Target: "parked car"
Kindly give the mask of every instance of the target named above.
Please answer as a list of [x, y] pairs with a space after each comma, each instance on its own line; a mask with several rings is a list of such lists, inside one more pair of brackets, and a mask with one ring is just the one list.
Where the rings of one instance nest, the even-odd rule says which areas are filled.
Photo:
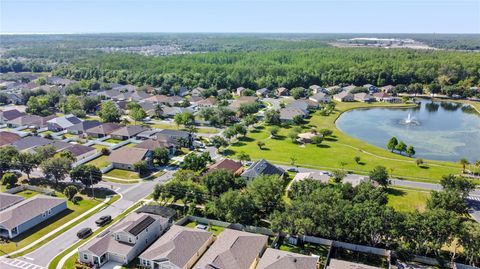
[[111, 216], [107, 215], [103, 216], [102, 216], [97, 220], [95, 221], [96, 225], [101, 226], [103, 226], [110, 222], [111, 222], [112, 219]]
[[286, 170], [289, 172], [293, 172], [298, 173], [299, 171], [297, 168], [293, 167], [289, 168]]
[[85, 238], [89, 236], [93, 233], [91, 228], [85, 228], [81, 229], [78, 233], [77, 231], [77, 237], [81, 239]]

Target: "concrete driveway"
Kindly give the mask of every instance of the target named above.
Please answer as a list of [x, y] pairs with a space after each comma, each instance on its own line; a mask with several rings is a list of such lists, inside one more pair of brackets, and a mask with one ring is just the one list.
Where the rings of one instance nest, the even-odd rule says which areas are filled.
[[53, 258], [60, 253], [74, 244], [79, 241], [76, 234], [80, 229], [88, 227], [95, 231], [98, 227], [95, 224], [95, 220], [104, 215], [110, 215], [114, 218], [123, 212], [128, 208], [151, 193], [154, 187], [158, 183], [163, 183], [169, 180], [174, 172], [175, 171], [167, 171], [165, 174], [151, 181], [145, 181], [135, 184], [122, 184], [106, 182], [102, 182], [100, 185], [106, 185], [113, 186], [119, 190], [118, 193], [122, 195], [122, 198], [109, 206], [103, 209], [64, 233], [50, 241], [46, 244], [34, 251], [22, 257], [16, 258], [18, 260], [44, 267], [46, 267]]

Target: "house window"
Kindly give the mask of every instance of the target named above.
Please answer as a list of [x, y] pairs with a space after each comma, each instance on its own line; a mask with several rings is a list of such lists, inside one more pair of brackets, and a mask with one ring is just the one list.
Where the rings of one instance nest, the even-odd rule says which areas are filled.
[[120, 236], [118, 235], [116, 235], [116, 239], [119, 240], [120, 240]]
[[42, 215], [42, 217], [46, 217], [46, 212], [43, 212]]
[[146, 232], [148, 233], [148, 228], [146, 228]]
[[52, 213], [50, 208], [48, 211], [48, 215], [51, 215]]
[[129, 236], [128, 241], [130, 243], [132, 243], [132, 240]]
[[88, 255], [87, 254], [83, 254], [83, 258], [84, 260], [88, 260]]

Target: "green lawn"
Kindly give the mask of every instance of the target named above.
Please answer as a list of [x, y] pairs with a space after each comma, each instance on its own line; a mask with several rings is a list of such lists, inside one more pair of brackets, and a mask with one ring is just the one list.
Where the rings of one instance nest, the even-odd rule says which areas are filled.
[[124, 140], [122, 140], [111, 138], [108, 139], [103, 141], [104, 142], [117, 144], [123, 141]]
[[[382, 165], [388, 168], [390, 173], [395, 177], [426, 181], [438, 181], [444, 174], [458, 174], [461, 170], [460, 165], [455, 163], [425, 160], [424, 168], [416, 166], [415, 159], [392, 153], [387, 150], [371, 145], [358, 139], [353, 138], [343, 133], [336, 128], [335, 121], [344, 111], [361, 107], [384, 106], [403, 106], [388, 104], [369, 104], [354, 102], [352, 103], [337, 103], [336, 111], [328, 116], [321, 116], [318, 111], [309, 119], [307, 119], [307, 124], [314, 126], [318, 129], [326, 128], [334, 131], [333, 137], [327, 139], [319, 146], [308, 144], [304, 147], [294, 143], [287, 137], [291, 129], [281, 128], [277, 139], [269, 138], [269, 126], [259, 126], [248, 134], [246, 138], [241, 138], [226, 151], [232, 154], [237, 154], [242, 151], [250, 155], [252, 159], [259, 159], [263, 158], [281, 164], [291, 165], [291, 158], [295, 158], [295, 165], [323, 169], [334, 169], [341, 168], [341, 162], [345, 163], [344, 168], [357, 173], [365, 174], [377, 165]], [[256, 141], [262, 141], [266, 144], [261, 151], [258, 147]], [[352, 159], [357, 155], [362, 159], [359, 165]]]
[[[0, 245], [0, 255], [4, 255], [21, 248], [26, 246], [32, 242], [40, 238], [46, 234], [54, 230], [69, 221], [75, 218], [101, 202], [102, 201], [98, 199], [94, 200], [86, 197], [87, 196], [82, 196], [84, 199], [77, 203], [76, 205], [69, 201], [67, 202], [68, 210], [65, 211], [38, 225], [32, 229], [26, 232], [11, 240], [9, 243]], [[57, 197], [64, 198], [63, 194], [57, 192]], [[16, 246], [18, 243], [18, 247]]]
[[411, 212], [417, 210], [421, 212], [425, 211], [427, 199], [430, 197], [430, 191], [410, 188], [392, 187], [388, 189], [388, 205], [394, 208], [395, 210], [403, 212]]
[[103, 168], [108, 166], [111, 163], [109, 162], [108, 161], [108, 156], [103, 155], [90, 161], [85, 164], [88, 164], [93, 165], [99, 168]]
[[73, 134], [67, 133], [63, 135], [67, 138], [75, 138], [79, 136]]
[[90, 146], [96, 149], [100, 152], [103, 148], [109, 148], [106, 146], [98, 144], [93, 144], [95, 145]]
[[[226, 229], [223, 227], [212, 225], [211, 224], [207, 230], [213, 233], [217, 236]], [[186, 224], [185, 227], [194, 228], [196, 227], [198, 223], [196, 222], [190, 222]]]
[[125, 170], [119, 169], [113, 169], [111, 170], [105, 174], [107, 176], [119, 178], [127, 180], [133, 180], [138, 179], [140, 178], [138, 174], [138, 172]]
[[[148, 124], [148, 126], [152, 128], [164, 129], [181, 130], [185, 130], [181, 127], [179, 127], [175, 124], [172, 124], [162, 123], [160, 124]], [[198, 134], [214, 134], [218, 133], [218, 130], [214, 128], [208, 127], [197, 127], [198, 131]]]
[[32, 191], [27, 189], [20, 192], [14, 194], [16, 195], [19, 195], [25, 198], [26, 199], [42, 193], [36, 191]]

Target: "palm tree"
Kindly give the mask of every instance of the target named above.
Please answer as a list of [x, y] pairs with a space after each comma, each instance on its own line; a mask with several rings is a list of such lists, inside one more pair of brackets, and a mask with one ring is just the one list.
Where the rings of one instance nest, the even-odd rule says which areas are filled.
[[468, 160], [464, 158], [463, 158], [459, 160], [459, 162], [462, 166], [462, 172], [465, 173], [466, 166], [469, 164]]

